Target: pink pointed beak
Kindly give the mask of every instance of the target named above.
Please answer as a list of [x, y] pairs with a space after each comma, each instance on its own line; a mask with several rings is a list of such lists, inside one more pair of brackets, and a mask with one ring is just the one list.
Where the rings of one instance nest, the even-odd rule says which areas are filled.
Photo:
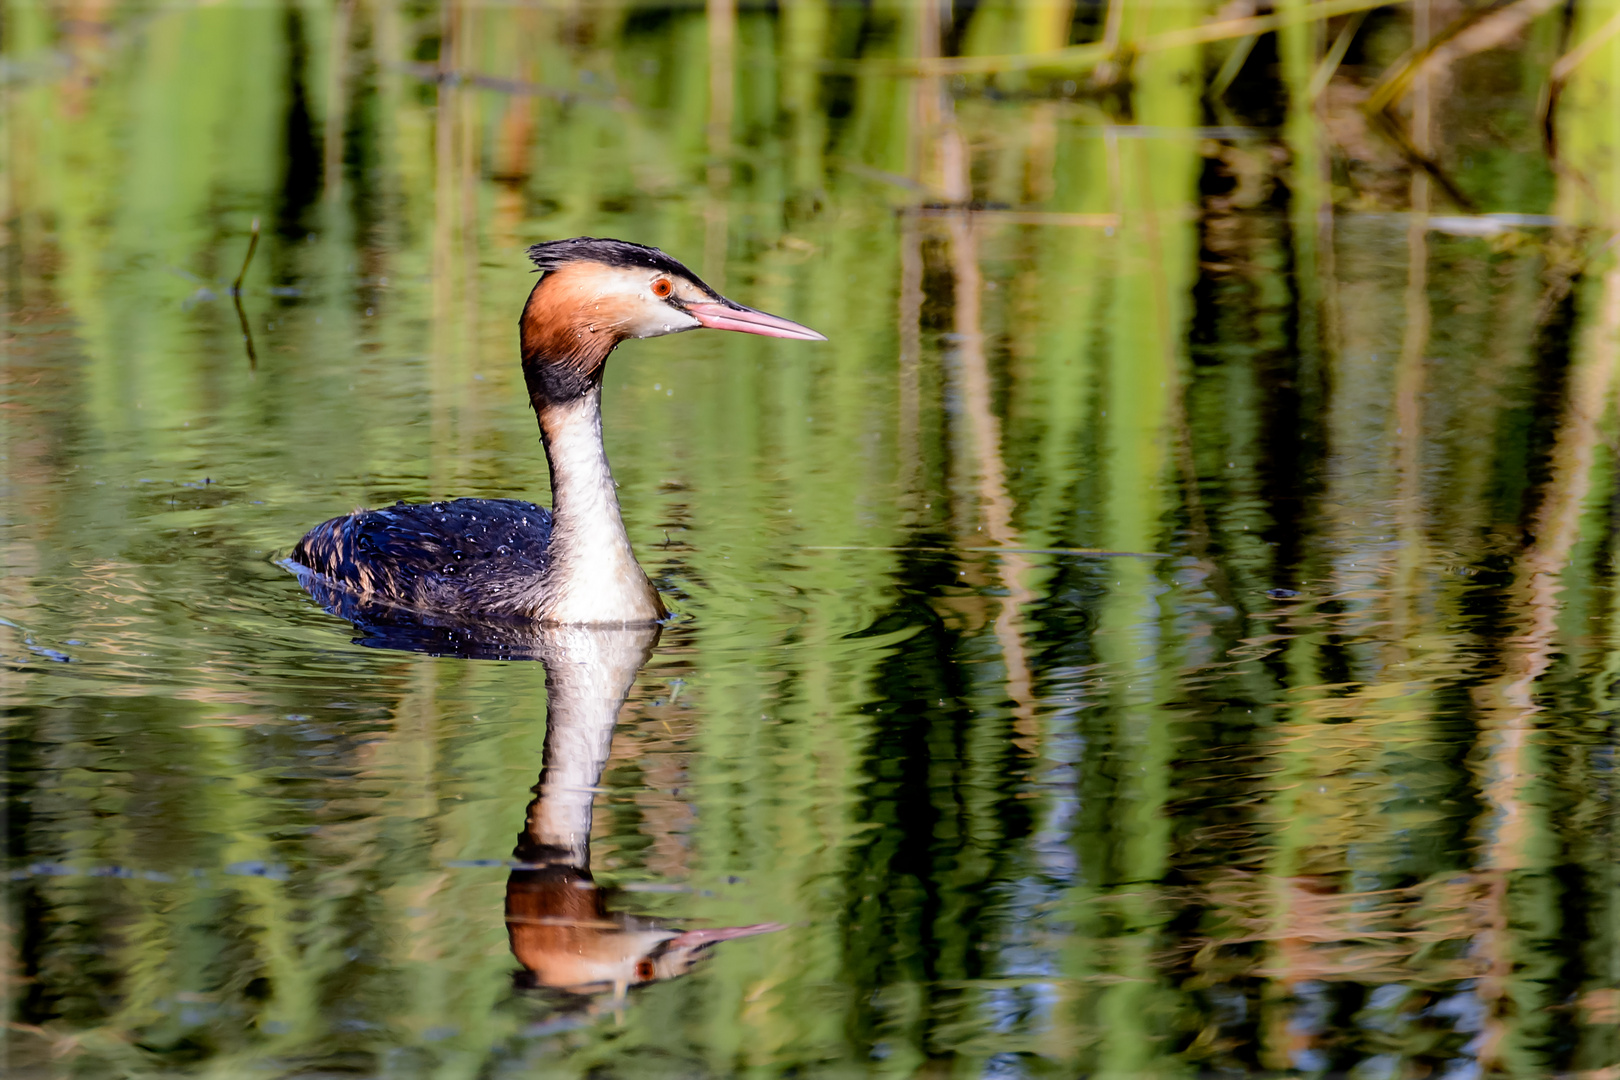
[[734, 331], [776, 338], [812, 341], [828, 340], [821, 334], [796, 322], [728, 302], [690, 302], [683, 307], [706, 328]]
[[786, 929], [785, 924], [773, 923], [762, 923], [748, 926], [690, 930], [681, 933], [666, 943], [668, 947], [673, 948], [705, 946], [717, 942], [778, 931]]

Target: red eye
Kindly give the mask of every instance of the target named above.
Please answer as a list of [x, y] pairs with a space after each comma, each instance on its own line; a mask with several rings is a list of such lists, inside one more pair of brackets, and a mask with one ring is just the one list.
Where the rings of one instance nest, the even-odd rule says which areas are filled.
[[673, 287], [671, 282], [667, 279], [660, 278], [653, 283], [652, 287], [652, 291], [657, 298], [667, 298], [673, 293]]
[[[651, 981], [654, 977], [656, 973], [655, 966], [651, 960], [643, 959], [636, 964], [636, 977], [638, 981], [643, 982]], [[666, 288], [668, 287], [668, 282], [663, 282]]]

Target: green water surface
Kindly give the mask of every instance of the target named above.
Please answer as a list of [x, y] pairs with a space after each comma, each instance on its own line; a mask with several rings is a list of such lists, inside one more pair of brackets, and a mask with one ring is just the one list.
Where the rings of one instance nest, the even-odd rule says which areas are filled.
[[[1, 1061], [14, 1077], [1188, 1077], [1238, 1074], [1612, 1079], [1620, 1066], [1615, 757], [1620, 659], [1620, 495], [1615, 426], [1620, 38], [1600, 39], [1546, 106], [1554, 64], [1617, 17], [1613, 1], [1537, 6], [1494, 47], [1451, 58], [1392, 104], [1393, 137], [1360, 104], [1412, 45], [1472, 9], [1423, 1], [1182, 45], [1162, 35], [1232, 14], [1207, 3], [1096, 4], [784, 1], [768, 6], [283, 0], [210, 4], [5, 0], [0, 98], [0, 393], [4, 825]], [[825, 345], [704, 332], [624, 345], [606, 368], [605, 435], [635, 550], [675, 614], [625, 703], [595, 796], [591, 870], [618, 909], [689, 927], [782, 923], [785, 929], [721, 944], [691, 974], [629, 990], [572, 995], [525, 989], [502, 914], [510, 861], [541, 766], [547, 699], [542, 665], [368, 648], [277, 565], [308, 526], [359, 506], [457, 496], [549, 498], [516, 355], [528, 243], [584, 233], [659, 245], [736, 300], [819, 328]], [[944, 70], [927, 58], [1049, 51], [1116, 35], [1128, 69]]]

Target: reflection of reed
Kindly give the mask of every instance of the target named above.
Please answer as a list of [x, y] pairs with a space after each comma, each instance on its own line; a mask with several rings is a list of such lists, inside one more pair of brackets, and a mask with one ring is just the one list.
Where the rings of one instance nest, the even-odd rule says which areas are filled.
[[[1281, 876], [1232, 874], [1202, 886], [1197, 901], [1220, 913], [1209, 935], [1189, 938], [1183, 947], [1193, 954], [1192, 967], [1223, 979], [1258, 977], [1285, 979], [1290, 985], [1310, 980], [1379, 983], [1403, 982], [1433, 985], [1479, 976], [1483, 964], [1463, 951], [1489, 905], [1490, 877], [1446, 874], [1409, 886], [1371, 891], [1343, 890], [1336, 876]], [[1272, 943], [1275, 949], [1234, 971], [1229, 959], [1236, 945]], [[1438, 947], [1446, 942], [1457, 946], [1449, 952]]]
[[1540, 706], [1535, 701], [1538, 680], [1551, 667], [1558, 644], [1561, 580], [1579, 535], [1583, 509], [1590, 493], [1595, 454], [1602, 440], [1600, 422], [1611, 405], [1620, 343], [1620, 270], [1611, 269], [1603, 278], [1595, 316], [1589, 325], [1576, 370], [1571, 373], [1529, 544], [1518, 561], [1510, 596], [1511, 635], [1507, 638], [1500, 677], [1478, 691], [1484, 759], [1480, 770], [1485, 807], [1480, 866], [1495, 877], [1492, 910], [1481, 928], [1477, 946], [1491, 965], [1480, 994], [1494, 1005], [1488, 1046], [1480, 1055], [1487, 1063], [1499, 1057], [1509, 1033], [1512, 982], [1516, 981], [1518, 937], [1509, 927], [1512, 874], [1534, 866], [1533, 850], [1546, 842], [1530, 811], [1526, 788], [1540, 779], [1531, 758]]
[[[911, 122], [907, 129], [912, 143], [910, 167], [926, 189], [937, 193], [942, 190], [936, 142], [941, 120], [941, 107], [945, 92], [943, 80], [936, 78], [921, 78], [911, 85]], [[920, 63], [939, 56], [941, 30], [939, 5], [933, 0], [923, 0], [915, 7], [913, 52]]]
[[824, 185], [824, 161], [826, 146], [826, 118], [819, 99], [820, 78], [815, 66], [823, 58], [830, 14], [827, 0], [790, 0], [781, 5], [782, 33], [785, 67], [781, 77], [782, 104], [792, 123], [792, 180], [799, 196], [820, 195]]
[[[390, 61], [405, 54], [403, 21], [400, 7], [403, 0], [371, 0], [371, 58], [382, 107], [379, 122], [384, 145], [394, 153], [401, 152], [397, 141], [399, 116], [402, 107], [403, 77], [398, 65]], [[393, 184], [384, 187], [393, 194]]]
[[[1013, 503], [1007, 488], [1000, 421], [994, 410], [994, 392], [989, 372], [982, 318], [982, 289], [976, 230], [972, 215], [964, 211], [972, 197], [970, 157], [951, 102], [941, 85], [921, 92], [939, 104], [936, 152], [941, 190], [948, 204], [964, 209], [948, 217], [955, 284], [954, 314], [963, 401], [978, 479], [979, 512], [984, 535], [994, 546], [1015, 547], [1019, 540], [1012, 521]], [[993, 626], [1006, 668], [1008, 697], [1014, 704], [1016, 730], [1023, 750], [1033, 753], [1038, 735], [1032, 681], [1023, 637], [1021, 608], [1037, 597], [1024, 581], [1031, 562], [1024, 554], [1002, 554], [995, 571], [1006, 593]], [[919, 33], [919, 48], [926, 36]]]
[[684, 880], [692, 876], [693, 831], [697, 818], [692, 801], [684, 794], [691, 782], [698, 755], [692, 742], [695, 725], [689, 720], [674, 728], [667, 719], [652, 723], [653, 710], [647, 709], [649, 720], [633, 747], [627, 739], [623, 757], [636, 755], [645, 789], [634, 798], [641, 823], [641, 833], [650, 843], [641, 857], [648, 872], [668, 880]]
[[1166, 254], [1160, 231], [1160, 215], [1152, 198], [1151, 184], [1146, 182], [1151, 166], [1146, 148], [1139, 145], [1137, 155], [1140, 174], [1144, 179], [1139, 196], [1141, 200], [1141, 223], [1152, 284], [1151, 289], [1158, 330], [1154, 335], [1160, 345], [1158, 359], [1161, 386], [1168, 388], [1165, 397], [1165, 421], [1172, 438], [1173, 453], [1188, 515], [1190, 552], [1199, 560], [1211, 590], [1236, 611], [1240, 608], [1221, 565], [1210, 557], [1210, 529], [1193, 452], [1193, 438], [1185, 405], [1186, 394], [1178, 350], [1179, 344], [1172, 307], [1171, 289], [1166, 273]]
[[[1006, 486], [1000, 422], [993, 409], [993, 392], [985, 350], [981, 310], [981, 283], [974, 226], [968, 214], [951, 219], [950, 229], [955, 277], [955, 321], [961, 377], [961, 389], [978, 478], [979, 509], [984, 535], [995, 545], [1013, 547], [1019, 543], [1012, 519], [1013, 503]], [[994, 625], [1007, 670], [1007, 694], [1015, 705], [1016, 724], [1024, 749], [1033, 753], [1036, 731], [1032, 685], [1021, 625], [1021, 607], [1035, 599], [1035, 593], [1023, 582], [1031, 562], [1025, 555], [1002, 554], [996, 571], [1006, 592]]]
[[908, 510], [916, 511], [921, 480], [920, 401], [921, 318], [924, 299], [922, 243], [920, 224], [914, 214], [901, 217], [901, 272], [898, 331], [899, 340], [897, 450], [900, 466], [898, 484], [902, 498], [908, 501]]
[[708, 98], [706, 132], [707, 161], [706, 170], [707, 199], [705, 205], [704, 276], [717, 289], [725, 289], [725, 271], [729, 234], [728, 198], [731, 181], [731, 131], [734, 111], [735, 77], [736, 0], [706, 0], [708, 61]]
[[1361, 12], [1347, 19], [1328, 57], [1321, 58], [1323, 23], [1293, 23], [1279, 30], [1279, 45], [1283, 54], [1283, 75], [1288, 89], [1290, 105], [1284, 136], [1292, 155], [1290, 217], [1298, 283], [1302, 377], [1326, 340], [1321, 322], [1324, 318], [1323, 285], [1331, 281], [1332, 219], [1332, 165], [1316, 110], [1316, 101], [1360, 25]]
[[[494, 177], [500, 185], [495, 195], [495, 212], [492, 216], [497, 242], [501, 247], [514, 247], [518, 244], [516, 232], [525, 214], [524, 186], [532, 172], [530, 159], [537, 126], [537, 102], [532, 94], [512, 94], [504, 107], [494, 139]], [[537, 73], [535, 55], [541, 44], [538, 31], [539, 11], [532, 6], [522, 6], [515, 12], [513, 32], [519, 81], [534, 85]]]
[[[459, 196], [458, 236], [462, 266], [460, 276], [462, 311], [456, 364], [452, 376], [456, 400], [461, 400], [469, 367], [477, 362], [479, 327], [479, 253], [480, 242], [479, 189], [481, 178], [480, 156], [482, 128], [476, 92], [464, 88], [456, 95], [457, 159], [457, 192]], [[459, 69], [470, 66], [477, 54], [478, 9], [464, 10], [456, 48]], [[474, 433], [470, 423], [463, 422], [458, 427], [459, 457], [463, 460], [472, 443]]]
[[[458, 204], [455, 197], [457, 173], [455, 130], [461, 96], [466, 92], [442, 75], [456, 69], [462, 5], [458, 0], [446, 0], [441, 11], [441, 33], [438, 56], [441, 75], [435, 93], [433, 160], [434, 172], [434, 211], [431, 258], [432, 319], [430, 427], [433, 446], [448, 446], [452, 432], [449, 405], [453, 343], [451, 324], [454, 293], [455, 250], [454, 245]], [[432, 475], [433, 489], [444, 490], [448, 477]], [[442, 455], [433, 455], [434, 464], [444, 459]]]
[[1407, 237], [1409, 258], [1405, 300], [1406, 319], [1402, 345], [1395, 371], [1394, 399], [1394, 437], [1397, 479], [1395, 514], [1399, 543], [1391, 592], [1392, 643], [1405, 649], [1405, 639], [1414, 626], [1420, 573], [1428, 566], [1425, 541], [1422, 472], [1425, 372], [1430, 326], [1427, 268], [1428, 254], [1426, 216], [1429, 178], [1423, 173], [1414, 173], [1411, 182], [1413, 209]]
[[330, 34], [323, 131], [323, 177], [326, 199], [335, 203], [341, 196], [344, 152], [344, 127], [346, 118], [351, 27], [355, 0], [338, 0], [334, 11]]
[[[1397, 473], [1396, 528], [1400, 540], [1390, 598], [1393, 629], [1391, 640], [1398, 649], [1406, 650], [1416, 614], [1418, 576], [1427, 563], [1425, 550], [1422, 463], [1426, 358], [1430, 339], [1427, 226], [1431, 178], [1422, 170], [1413, 170], [1410, 181], [1410, 213], [1407, 236], [1408, 261], [1403, 339], [1395, 373], [1394, 434]], [[1432, 149], [1430, 92], [1425, 75], [1412, 90], [1411, 138], [1420, 152], [1427, 154]], [[1416, 0], [1413, 11], [1414, 48], [1423, 48], [1429, 37], [1429, 0]]]
[[1043, 103], [1032, 107], [1026, 126], [1026, 143], [1022, 192], [1026, 201], [1035, 204], [1046, 204], [1057, 194], [1056, 177], [1056, 157], [1058, 142], [1058, 111], [1055, 103]]
[[714, 186], [723, 187], [729, 183], [729, 164], [731, 131], [734, 108], [735, 74], [736, 0], [706, 0], [708, 63], [708, 109], [706, 131], [709, 176]]

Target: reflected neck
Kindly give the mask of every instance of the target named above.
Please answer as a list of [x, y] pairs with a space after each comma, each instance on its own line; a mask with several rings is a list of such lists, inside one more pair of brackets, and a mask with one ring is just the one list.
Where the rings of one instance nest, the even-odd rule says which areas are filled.
[[541, 650], [546, 670], [547, 710], [542, 769], [515, 854], [525, 862], [572, 867], [588, 875], [593, 800], [608, 756], [617, 717], [638, 673], [662, 633], [658, 627], [601, 630], [583, 627], [560, 627], [546, 630]]
[[584, 391], [565, 401], [536, 400], [536, 408], [550, 470], [553, 501], [553, 528], [537, 614], [545, 622], [609, 625], [644, 624], [662, 619], [666, 613], [656, 592], [639, 565], [629, 543], [603, 441], [600, 410], [601, 386], [599, 377]]

